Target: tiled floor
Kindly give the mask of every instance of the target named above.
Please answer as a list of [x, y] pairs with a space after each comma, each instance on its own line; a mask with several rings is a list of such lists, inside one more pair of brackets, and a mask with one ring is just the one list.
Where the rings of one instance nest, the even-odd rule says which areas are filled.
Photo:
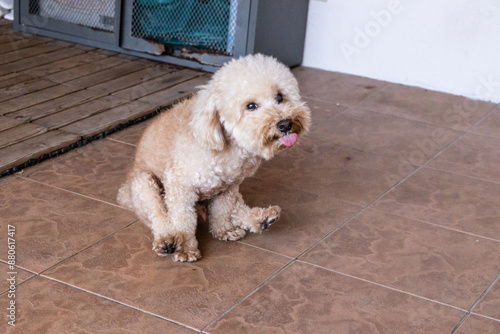
[[[16, 301], [16, 328], [3, 323], [7, 333], [334, 333], [444, 333], [477, 334], [500, 333], [500, 107], [491, 103], [477, 102], [454, 96], [358, 77], [301, 67], [294, 70], [313, 115], [314, 129], [295, 147], [264, 164], [255, 176], [244, 181], [241, 192], [249, 205], [279, 204], [283, 211], [282, 219], [262, 235], [249, 235], [239, 242], [224, 242], [212, 239], [205, 224], [200, 225], [198, 235], [203, 259], [193, 264], [173, 263], [169, 257], [157, 257], [151, 250], [151, 232], [132, 213], [115, 204], [116, 192], [132, 162], [135, 144], [147, 123], [140, 124], [0, 180], [0, 241], [6, 246], [9, 225], [14, 226], [17, 266], [15, 298], [9, 298], [7, 280], [0, 280], [0, 309], [5, 313], [11, 299]], [[7, 248], [3, 246], [0, 256], [4, 278], [9, 273]]]

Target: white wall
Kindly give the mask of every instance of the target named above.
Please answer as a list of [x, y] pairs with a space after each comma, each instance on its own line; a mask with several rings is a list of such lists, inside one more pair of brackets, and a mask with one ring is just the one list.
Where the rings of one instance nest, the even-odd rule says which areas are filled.
[[303, 65], [307, 66], [421, 87], [487, 101], [500, 102], [500, 0], [310, 0]]

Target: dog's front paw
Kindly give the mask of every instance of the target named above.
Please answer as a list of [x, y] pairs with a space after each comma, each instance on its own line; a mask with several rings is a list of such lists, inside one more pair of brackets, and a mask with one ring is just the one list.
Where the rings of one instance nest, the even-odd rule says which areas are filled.
[[174, 253], [176, 248], [174, 243], [172, 243], [166, 242], [160, 239], [153, 241], [153, 246], [152, 250], [156, 252], [158, 256], [165, 256]]
[[280, 216], [281, 210], [279, 206], [271, 206], [266, 209], [259, 209], [253, 217], [254, 221], [249, 230], [254, 233], [258, 233], [269, 228], [273, 224], [278, 220]]
[[262, 231], [263, 230], [265, 230], [275, 222], [276, 222], [277, 218], [268, 218], [260, 223]]
[[159, 236], [153, 241], [153, 245], [152, 249], [160, 256], [164, 256], [169, 255], [175, 253], [176, 249], [180, 249], [184, 238], [179, 234], [174, 236]]
[[196, 250], [182, 251], [176, 251], [174, 254], [173, 260], [176, 262], [194, 262], [201, 258], [201, 254], [199, 250], [197, 248]]

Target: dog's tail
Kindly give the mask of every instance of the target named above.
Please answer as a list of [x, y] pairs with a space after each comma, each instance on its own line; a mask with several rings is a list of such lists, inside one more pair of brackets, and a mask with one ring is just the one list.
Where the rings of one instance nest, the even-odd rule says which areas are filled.
[[117, 199], [118, 204], [124, 208], [133, 209], [133, 207], [131, 197], [131, 192], [130, 185], [127, 183], [123, 183], [118, 192]]

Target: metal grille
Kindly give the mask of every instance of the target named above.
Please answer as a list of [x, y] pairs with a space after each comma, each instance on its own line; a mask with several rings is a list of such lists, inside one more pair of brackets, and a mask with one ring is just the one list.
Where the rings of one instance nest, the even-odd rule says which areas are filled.
[[132, 36], [164, 44], [189, 46], [220, 54], [232, 55], [233, 51], [237, 8], [237, 0], [134, 0], [133, 7]]
[[115, 0], [30, 0], [29, 6], [29, 10], [31, 14], [85, 26], [101, 30], [110, 31], [114, 31]]

